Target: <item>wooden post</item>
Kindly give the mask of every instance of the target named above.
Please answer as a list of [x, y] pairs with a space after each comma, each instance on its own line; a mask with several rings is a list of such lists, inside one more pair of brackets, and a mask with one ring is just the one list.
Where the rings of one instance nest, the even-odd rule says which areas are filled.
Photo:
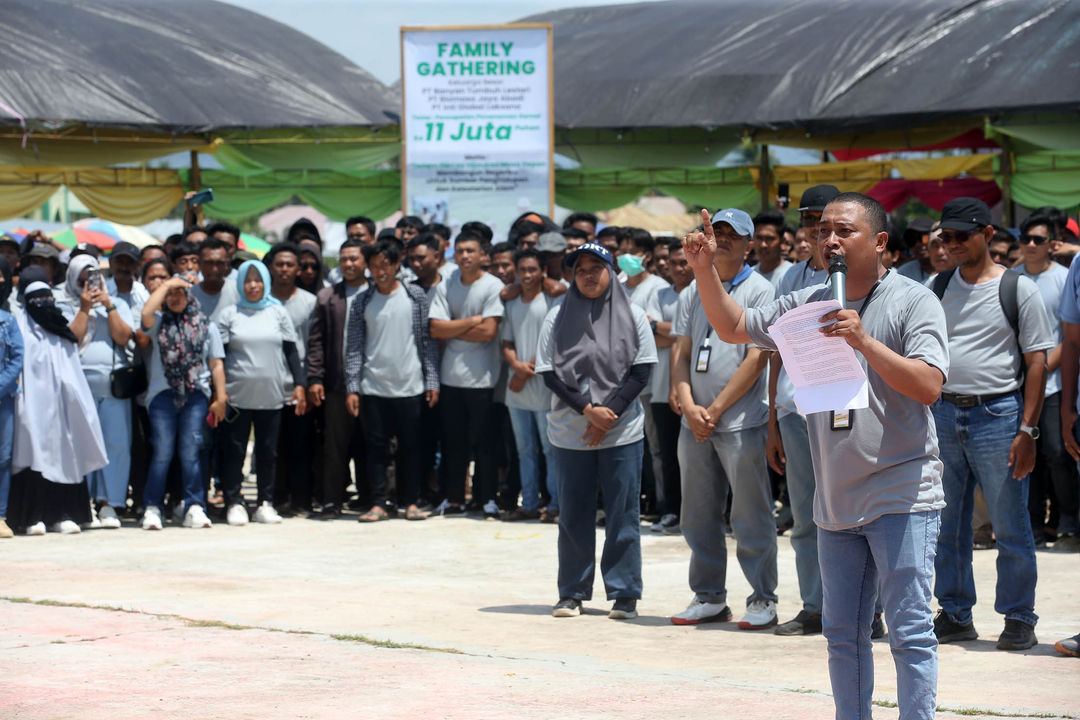
[[[190, 177], [193, 190], [197, 191], [201, 189], [201, 171], [198, 158], [198, 152], [195, 150], [190, 150]], [[196, 224], [202, 226], [204, 222], [202, 206], [198, 205], [193, 208]], [[187, 216], [187, 212], [185, 212], [185, 221]]]
[[1013, 172], [1014, 155], [1009, 140], [1003, 136], [996, 139], [1002, 147], [1000, 160], [1002, 183], [1003, 221], [1005, 226], [1012, 227], [1014, 223], [1015, 213], [1015, 206], [1012, 199], [1011, 186], [1011, 179]]
[[760, 170], [759, 179], [760, 184], [761, 212], [767, 212], [773, 204], [770, 197], [771, 183], [771, 173], [769, 159], [769, 151], [767, 143], [761, 146]]

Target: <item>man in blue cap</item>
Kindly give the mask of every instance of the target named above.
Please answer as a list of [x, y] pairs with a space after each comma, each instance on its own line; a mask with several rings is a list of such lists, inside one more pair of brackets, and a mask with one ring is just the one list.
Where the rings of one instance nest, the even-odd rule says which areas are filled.
[[[751, 630], [776, 626], [777, 544], [773, 513], [773, 501], [765, 458], [766, 424], [768, 418], [766, 354], [750, 343], [728, 343], [717, 338], [702, 307], [695, 280], [679, 297], [673, 331], [675, 339], [671, 355], [671, 382], [683, 412], [677, 452], [682, 476], [681, 530], [692, 552], [688, 578], [695, 597], [686, 609], [670, 618], [673, 624], [690, 625], [731, 620], [732, 612], [727, 604], [727, 548], [723, 529], [729, 486], [732, 492], [730, 520], [738, 549], [737, 558], [752, 590], [739, 628]], [[714, 214], [711, 227], [717, 243], [712, 265], [730, 296], [743, 308], [759, 307], [775, 300], [773, 284], [749, 267], [745, 260], [754, 228], [752, 218], [740, 209], [723, 209]]]

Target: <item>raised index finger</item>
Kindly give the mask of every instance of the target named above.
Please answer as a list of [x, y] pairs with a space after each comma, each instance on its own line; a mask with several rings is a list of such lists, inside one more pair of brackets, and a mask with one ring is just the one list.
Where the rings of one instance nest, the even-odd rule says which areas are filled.
[[714, 233], [711, 220], [711, 216], [707, 209], [703, 208], [701, 212], [703, 224], [703, 231], [707, 239], [715, 239]]

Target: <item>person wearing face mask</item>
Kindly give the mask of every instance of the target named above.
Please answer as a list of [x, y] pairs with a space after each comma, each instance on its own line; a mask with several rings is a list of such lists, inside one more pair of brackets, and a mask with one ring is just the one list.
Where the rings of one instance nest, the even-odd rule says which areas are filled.
[[637, 617], [636, 604], [642, 593], [639, 499], [644, 442], [644, 414], [638, 397], [647, 384], [657, 357], [652, 332], [644, 310], [631, 303], [625, 288], [616, 280], [612, 255], [599, 244], [588, 243], [566, 257], [574, 281], [562, 304], [548, 312], [539, 334], [535, 370], [554, 394], [546, 432], [554, 451], [559, 498], [558, 581], [559, 600], [552, 610], [555, 618], [580, 615], [583, 601], [591, 599], [595, 569], [595, 515], [598, 491], [602, 492], [606, 523], [601, 569], [608, 599], [615, 601], [608, 616], [614, 620]]
[[18, 379], [22, 369], [24, 350], [22, 336], [16, 319], [8, 310], [8, 302], [13, 284], [12, 267], [5, 256], [0, 255], [0, 538], [11, 538], [13, 533], [6, 521], [8, 501], [10, 487], [15, 395], [18, 390]]

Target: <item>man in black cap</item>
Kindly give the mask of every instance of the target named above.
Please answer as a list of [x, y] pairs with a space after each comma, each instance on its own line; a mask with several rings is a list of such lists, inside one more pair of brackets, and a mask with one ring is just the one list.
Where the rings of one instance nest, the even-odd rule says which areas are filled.
[[149, 293], [141, 283], [135, 277], [140, 258], [140, 250], [130, 242], [122, 241], [113, 246], [109, 259], [109, 266], [112, 276], [107, 280], [106, 288], [109, 296], [114, 298], [119, 297], [129, 304], [135, 317], [138, 317], [144, 304], [149, 298]]
[[940, 225], [941, 238], [958, 268], [939, 274], [932, 285], [946, 313], [951, 372], [933, 409], [944, 469], [943, 482], [946, 504], [942, 514], [934, 593], [942, 607], [933, 624], [939, 643], [973, 640], [978, 637], [971, 618], [976, 598], [972, 567], [972, 504], [976, 483], [983, 489], [996, 537], [998, 553], [995, 610], [1005, 616], [1005, 625], [996, 645], [999, 650], [1024, 650], [1036, 644], [1034, 602], [1037, 576], [1035, 552], [1027, 506], [1029, 475], [1034, 465], [1046, 374], [1046, 355], [1056, 344], [1037, 285], [1024, 276], [1008, 272], [992, 260], [987, 248], [994, 231], [988, 206], [977, 198], [960, 197], [945, 204]]
[[932, 266], [929, 253], [930, 234], [933, 228], [933, 220], [928, 217], [920, 216], [912, 219], [908, 224], [903, 236], [904, 244], [913, 257], [897, 270], [900, 275], [911, 278], [917, 282], [924, 283], [935, 271]]

